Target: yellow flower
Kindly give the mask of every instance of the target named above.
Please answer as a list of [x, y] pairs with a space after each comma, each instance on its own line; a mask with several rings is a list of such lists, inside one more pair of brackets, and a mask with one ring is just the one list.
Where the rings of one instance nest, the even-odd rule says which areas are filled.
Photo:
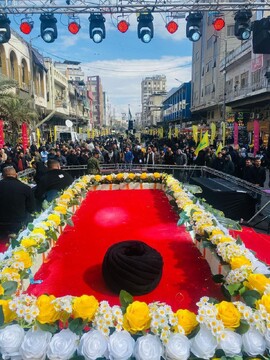
[[2, 306], [2, 308], [4, 316], [4, 323], [9, 323], [13, 321], [16, 317], [16, 313], [10, 310], [9, 305], [10, 300], [6, 300], [0, 299], [0, 306]]
[[32, 265], [32, 260], [28, 252], [27, 252], [23, 250], [18, 250], [20, 251], [16, 251], [13, 253], [13, 257], [18, 261], [23, 263], [25, 268], [30, 268]]
[[262, 304], [265, 308], [268, 313], [270, 313], [270, 294], [265, 294], [261, 297], [262, 298], [256, 301], [256, 305], [257, 309], [259, 309], [259, 305]]
[[216, 307], [218, 311], [217, 318], [222, 321], [225, 327], [233, 330], [240, 326], [240, 324], [241, 314], [233, 303], [225, 301], [223, 301], [218, 304], [216, 304]]
[[3, 295], [4, 293], [4, 289], [0, 284], [0, 295]]
[[106, 176], [106, 180], [110, 182], [114, 179], [113, 178], [111, 174], [110, 174]]
[[144, 180], [148, 178], [148, 177], [147, 173], [142, 173], [140, 176], [141, 179]]
[[134, 180], [135, 176], [135, 174], [133, 173], [129, 173], [128, 175], [128, 179], [133, 180]]
[[31, 234], [41, 234], [45, 236], [45, 230], [42, 228], [36, 228], [32, 230]]
[[123, 173], [119, 173], [116, 175], [116, 179], [119, 180], [123, 180], [124, 176], [124, 174]]
[[37, 305], [39, 310], [39, 314], [37, 317], [37, 322], [38, 320], [41, 324], [52, 323], [53, 323], [59, 319], [60, 314], [55, 309], [54, 304], [52, 304], [52, 301], [56, 299], [53, 295], [47, 296], [49, 295], [42, 295], [38, 297], [37, 301]]
[[264, 291], [267, 285], [270, 285], [270, 279], [265, 276], [266, 275], [260, 274], [250, 274], [247, 280], [247, 281], [244, 282], [244, 286], [245, 286], [250, 289], [255, 290], [261, 293], [261, 295]]
[[126, 312], [124, 316], [124, 320], [123, 325], [124, 329], [133, 333], [146, 330], [149, 329], [151, 320], [150, 313], [148, 306], [145, 302], [135, 301], [127, 307]]
[[[198, 324], [195, 313], [185, 309], [179, 309], [175, 314], [178, 320], [178, 324], [176, 325], [180, 325], [184, 330], [186, 335], [190, 334], [196, 327]], [[175, 326], [173, 331], [177, 331], [177, 326]]]
[[100, 182], [102, 178], [102, 176], [100, 175], [95, 175], [94, 178], [96, 182]]
[[87, 320], [88, 322], [92, 320], [98, 308], [99, 304], [96, 298], [93, 296], [82, 295], [81, 297], [78, 297], [74, 299], [73, 306], [73, 314], [74, 318], [82, 318], [83, 320]]
[[222, 230], [218, 229], [213, 229], [215, 230], [212, 230], [210, 237], [211, 239], [212, 236], [219, 235], [224, 235], [224, 232]]
[[36, 240], [32, 238], [23, 238], [21, 241], [21, 246], [25, 247], [26, 248], [33, 247], [31, 246], [36, 246], [37, 244]]
[[153, 175], [155, 179], [159, 179], [161, 176], [161, 174], [157, 172], [153, 173]]
[[67, 210], [65, 206], [63, 206], [59, 205], [61, 206], [56, 206], [54, 209], [54, 211], [58, 212], [64, 215], [67, 213]]
[[219, 240], [219, 243], [232, 242], [233, 242], [233, 239], [228, 236], [224, 236], [226, 235], [222, 236], [221, 236]]
[[11, 268], [5, 268], [7, 269], [3, 269], [2, 272], [3, 275], [9, 275], [13, 278], [11, 279], [15, 281], [20, 281], [20, 276], [17, 269]]
[[244, 256], [237, 256], [239, 257], [235, 257], [231, 258], [230, 263], [232, 270], [239, 268], [246, 265], [249, 266], [251, 266], [251, 263], [249, 259], [248, 259]]
[[60, 216], [56, 214], [51, 214], [48, 216], [48, 220], [53, 222], [56, 226], [60, 225], [61, 219], [60, 221]]

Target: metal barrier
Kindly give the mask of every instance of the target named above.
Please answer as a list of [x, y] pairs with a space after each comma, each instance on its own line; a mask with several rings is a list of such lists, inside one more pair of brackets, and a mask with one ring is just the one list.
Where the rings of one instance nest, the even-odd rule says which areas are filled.
[[[35, 169], [31, 168], [27, 168], [29, 169], [26, 169], [22, 171], [18, 172], [18, 178], [30, 177], [34, 175], [35, 171]], [[0, 173], [0, 180], [2, 180], [2, 176]]]

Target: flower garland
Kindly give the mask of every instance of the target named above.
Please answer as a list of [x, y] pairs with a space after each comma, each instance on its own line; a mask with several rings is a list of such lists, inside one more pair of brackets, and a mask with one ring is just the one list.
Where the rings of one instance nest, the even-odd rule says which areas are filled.
[[[150, 173], [135, 174], [131, 173], [84, 176], [75, 182], [32, 224], [14, 240], [8, 250], [1, 256], [0, 271], [0, 351], [3, 358], [32, 359], [68, 359], [79, 356], [89, 359], [103, 359], [126, 360], [134, 358], [138, 360], [151, 359], [186, 360], [191, 356], [206, 359], [223, 356], [238, 359], [255, 356], [265, 356], [269, 358], [270, 340], [270, 279], [266, 276], [269, 272], [267, 266], [259, 261], [242, 243], [239, 239], [235, 240], [210, 212], [172, 176], [166, 174]], [[61, 227], [70, 222], [71, 207], [77, 206], [90, 188], [106, 184], [162, 183], [167, 193], [172, 196], [181, 212], [178, 224], [185, 223], [187, 227], [196, 237], [210, 246], [225, 264], [229, 264], [231, 270], [224, 276], [219, 276], [223, 287], [231, 295], [241, 295], [245, 301], [223, 301], [219, 303], [205, 296], [197, 303], [198, 309], [197, 315], [185, 308], [174, 312], [168, 304], [156, 302], [148, 304], [134, 300], [129, 294], [121, 291], [120, 300], [121, 306], [110, 306], [107, 301], [98, 302], [93, 296], [83, 295], [79, 297], [67, 296], [56, 298], [52, 295], [42, 295], [38, 297], [21, 293], [20, 289], [32, 266], [37, 255], [46, 252], [50, 246], [51, 239], [56, 240]]]

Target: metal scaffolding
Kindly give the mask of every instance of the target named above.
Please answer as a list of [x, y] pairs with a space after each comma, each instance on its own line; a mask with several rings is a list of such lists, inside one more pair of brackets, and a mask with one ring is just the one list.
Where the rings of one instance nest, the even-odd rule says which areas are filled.
[[25, 15], [46, 13], [63, 14], [69, 15], [78, 14], [88, 14], [94, 12], [100, 12], [104, 14], [123, 14], [140, 13], [150, 11], [153, 13], [170, 13], [172, 16], [191, 11], [223, 12], [230, 11], [236, 11], [240, 8], [244, 8], [252, 10], [270, 10], [270, 0], [266, 0], [261, 2], [244, 0], [237, 1], [233, 0], [229, 1], [212, 1], [188, 0], [181, 2], [173, 0], [122, 0], [99, 0], [95, 1], [81, 0], [0, 0], [0, 13], [13, 14], [20, 14]]

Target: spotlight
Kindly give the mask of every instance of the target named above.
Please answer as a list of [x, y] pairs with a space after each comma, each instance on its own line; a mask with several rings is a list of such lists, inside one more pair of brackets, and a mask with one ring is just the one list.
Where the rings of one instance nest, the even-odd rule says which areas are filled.
[[21, 20], [21, 22], [20, 29], [22, 33], [26, 34], [30, 34], [31, 30], [32, 31], [34, 23], [33, 22], [31, 18], [25, 18]]
[[154, 33], [153, 23], [153, 19], [154, 19], [151, 13], [146, 13], [148, 14], [140, 14], [137, 19], [138, 23], [138, 29], [137, 27], [138, 34], [138, 38], [142, 40], [141, 41], [145, 43], [149, 43], [153, 37]]
[[104, 24], [106, 20], [102, 14], [91, 14], [89, 18], [90, 24], [89, 31], [90, 37], [95, 43], [99, 43], [102, 42], [103, 39], [105, 39], [106, 35], [105, 25]]
[[129, 26], [129, 23], [125, 20], [120, 20], [122, 21], [118, 22], [117, 27], [120, 32], [124, 33], [128, 30]]
[[234, 33], [236, 37], [240, 40], [247, 40], [250, 38], [251, 34], [251, 20], [252, 14], [251, 10], [239, 10], [235, 15], [234, 19], [235, 21]]
[[70, 33], [74, 34], [74, 35], [78, 33], [81, 27], [79, 22], [79, 18], [74, 17], [70, 17], [69, 20], [68, 29], [70, 32]]
[[212, 23], [215, 30], [217, 31], [221, 31], [225, 26], [225, 22], [223, 18], [218, 18], [214, 19], [213, 23]]
[[266, 17], [268, 18], [263, 18], [259, 20], [254, 21], [253, 24], [252, 28], [253, 34], [252, 39], [253, 49], [253, 53], [256, 54], [270, 54], [270, 45], [269, 47], [270, 41], [270, 17]]
[[6, 43], [10, 40], [11, 35], [10, 26], [10, 21], [6, 14], [0, 14], [0, 42], [1, 44]]
[[42, 39], [46, 42], [49, 43], [50, 43], [54, 42], [57, 38], [58, 35], [56, 26], [57, 20], [54, 16], [53, 14], [41, 14], [40, 18], [41, 24], [40, 30]]
[[174, 21], [172, 20], [166, 24], [166, 27], [169, 33], [171, 34], [175, 33], [178, 29], [178, 24]]
[[201, 21], [203, 17], [202, 13], [200, 12], [190, 12], [186, 18], [187, 23], [186, 26], [186, 37], [190, 40], [194, 42], [198, 41], [201, 37]]

